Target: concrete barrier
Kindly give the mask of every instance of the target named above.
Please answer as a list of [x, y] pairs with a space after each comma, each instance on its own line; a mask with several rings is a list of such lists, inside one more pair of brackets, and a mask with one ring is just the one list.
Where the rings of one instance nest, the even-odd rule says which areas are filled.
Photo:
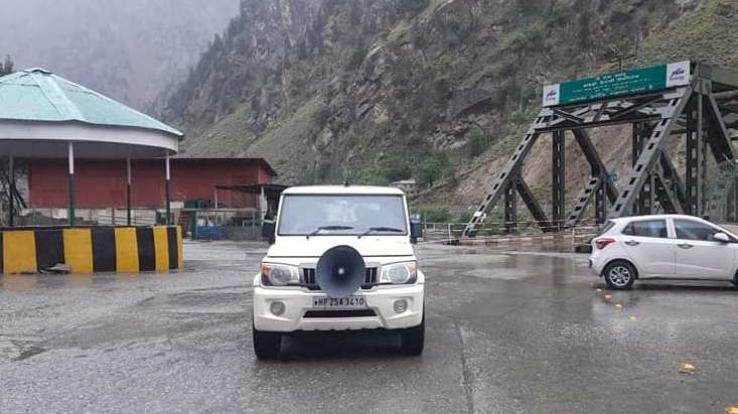
[[66, 264], [75, 273], [169, 271], [183, 268], [182, 232], [180, 226], [158, 227], [99, 227], [77, 228], [36, 228], [2, 229], [0, 233], [0, 273], [5, 274], [37, 273], [61, 263]]

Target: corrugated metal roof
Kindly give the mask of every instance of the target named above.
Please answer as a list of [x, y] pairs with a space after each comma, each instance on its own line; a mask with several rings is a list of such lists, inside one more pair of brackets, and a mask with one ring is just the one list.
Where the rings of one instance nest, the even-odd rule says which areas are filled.
[[181, 132], [161, 122], [101, 94], [67, 80], [42, 69], [30, 69], [0, 77], [0, 119], [31, 121], [62, 122], [75, 121], [89, 124], [143, 128], [163, 131], [181, 137]]

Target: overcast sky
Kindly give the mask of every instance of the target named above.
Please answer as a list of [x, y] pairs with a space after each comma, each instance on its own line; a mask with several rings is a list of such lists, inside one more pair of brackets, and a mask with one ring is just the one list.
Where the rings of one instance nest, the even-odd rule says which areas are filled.
[[238, 0], [3, 0], [0, 15], [0, 55], [11, 54], [16, 63], [16, 68], [41, 67], [140, 108], [144, 107], [170, 84], [181, 80], [215, 34], [223, 31], [231, 18], [238, 14]]

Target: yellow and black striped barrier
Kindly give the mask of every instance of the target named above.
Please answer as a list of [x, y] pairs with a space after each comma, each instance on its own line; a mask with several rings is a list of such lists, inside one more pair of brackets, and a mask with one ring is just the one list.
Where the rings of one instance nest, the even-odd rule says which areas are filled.
[[2, 229], [0, 240], [0, 274], [37, 273], [61, 263], [66, 264], [75, 273], [165, 271], [183, 269], [183, 255], [182, 234], [180, 226], [158, 227], [115, 227]]

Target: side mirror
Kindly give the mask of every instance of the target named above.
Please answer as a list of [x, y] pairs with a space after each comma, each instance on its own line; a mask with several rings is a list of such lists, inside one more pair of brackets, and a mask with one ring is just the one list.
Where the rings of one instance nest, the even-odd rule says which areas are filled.
[[729, 243], [732, 241], [730, 237], [726, 233], [720, 232], [713, 234], [713, 240], [718, 242], [725, 243]]
[[264, 220], [262, 226], [262, 237], [270, 243], [268, 244], [273, 244], [275, 240], [275, 221], [270, 221]]
[[420, 217], [411, 217], [410, 224], [410, 237], [411, 243], [415, 244], [419, 239], [423, 237], [423, 225]]

